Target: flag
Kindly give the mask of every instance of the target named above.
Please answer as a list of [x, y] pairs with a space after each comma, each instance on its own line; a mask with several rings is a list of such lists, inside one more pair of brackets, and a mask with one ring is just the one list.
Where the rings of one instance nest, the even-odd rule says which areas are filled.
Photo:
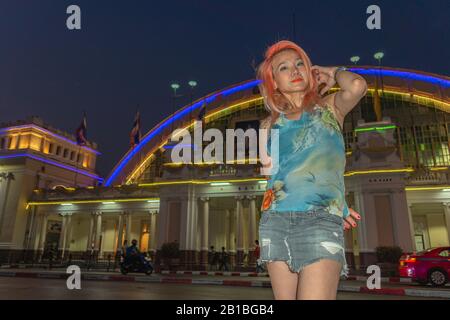
[[205, 101], [201, 108], [197, 116], [197, 120], [202, 121], [204, 120], [204, 117], [206, 113], [206, 103]]
[[130, 135], [130, 146], [133, 147], [138, 144], [140, 143], [141, 137], [141, 132], [140, 125], [141, 127], [140, 120], [140, 114], [138, 110], [137, 113], [136, 113], [133, 125]]
[[382, 110], [380, 97], [378, 91], [378, 77], [376, 77], [375, 84], [375, 88], [373, 98], [374, 104], [373, 106], [377, 121], [381, 121], [382, 119]]
[[82, 121], [79, 127], [77, 128], [76, 132], [75, 136], [76, 135], [77, 144], [80, 145], [86, 145], [88, 141], [87, 140], [87, 125], [86, 114], [84, 113]]

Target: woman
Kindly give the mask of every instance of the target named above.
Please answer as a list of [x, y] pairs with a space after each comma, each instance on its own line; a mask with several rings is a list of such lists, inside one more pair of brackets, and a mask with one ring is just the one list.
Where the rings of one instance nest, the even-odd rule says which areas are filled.
[[[361, 76], [345, 70], [345, 68], [312, 66], [310, 60], [304, 51], [294, 43], [289, 41], [280, 41], [267, 49], [264, 60], [258, 68], [257, 77], [261, 81], [260, 89], [270, 116], [262, 121], [261, 128], [279, 130], [278, 170], [270, 176], [264, 196], [259, 227], [259, 237], [261, 241], [261, 260], [266, 262], [271, 281], [275, 299], [335, 299], [340, 276], [347, 274], [343, 231], [355, 226], [361, 215], [347, 207], [345, 200], [345, 188], [343, 175], [345, 167], [345, 146], [341, 131], [345, 117], [365, 94], [367, 90], [367, 84]], [[337, 82], [341, 91], [321, 97]]]

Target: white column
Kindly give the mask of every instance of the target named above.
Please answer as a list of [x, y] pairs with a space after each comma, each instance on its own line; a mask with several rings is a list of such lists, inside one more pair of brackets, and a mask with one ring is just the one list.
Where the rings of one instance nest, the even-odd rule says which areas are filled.
[[242, 201], [243, 197], [239, 196], [237, 197], [236, 198], [236, 237], [237, 241], [236, 242], [236, 250], [239, 251], [243, 251], [244, 249], [243, 244], [243, 216], [242, 218], [243, 212], [242, 213], [243, 206]]
[[199, 220], [199, 213], [198, 198], [194, 196], [193, 201], [193, 219], [192, 238], [192, 250], [197, 251], [199, 251], [199, 247], [198, 238], [199, 228], [198, 224]]
[[447, 230], [447, 231], [449, 242], [450, 245], [450, 207], [450, 203], [446, 202], [447, 203], [443, 203], [444, 209], [445, 219]]
[[101, 246], [100, 240], [101, 242], [102, 221], [102, 212], [98, 211], [96, 213], [96, 228], [95, 241], [95, 245], [94, 250], [98, 252], [100, 249], [100, 244]]
[[225, 211], [225, 228], [224, 226], [225, 234], [225, 243], [224, 245], [227, 251], [228, 250], [230, 249], [230, 233], [231, 235], [230, 228], [230, 211], [231, 210], [227, 209]]
[[90, 217], [89, 232], [86, 246], [86, 250], [88, 251], [92, 250], [92, 245], [94, 237], [94, 232], [95, 232], [94, 228], [95, 224], [95, 214], [93, 211], [90, 215]]
[[42, 250], [42, 252], [45, 248], [45, 243], [46, 239], [47, 229], [48, 216], [45, 214], [42, 215], [42, 219], [41, 230], [39, 240], [39, 250]]
[[68, 214], [65, 213], [61, 214], [62, 218], [62, 224], [61, 233], [59, 239], [59, 243], [58, 247], [61, 252], [62, 250], [62, 254], [64, 254], [65, 243], [67, 236], [67, 215]]
[[209, 249], [209, 244], [208, 246], [209, 237], [208, 233], [209, 229], [209, 197], [204, 197], [200, 199], [203, 201], [203, 213], [202, 211], [203, 216], [202, 235], [202, 241], [201, 250], [206, 251], [210, 250]]
[[256, 204], [255, 202], [256, 196], [247, 196], [250, 201], [249, 208], [250, 210], [249, 215], [250, 213], [249, 220], [249, 239], [248, 243], [249, 245], [249, 249], [252, 249], [254, 245], [255, 240], [257, 240], [256, 237]]
[[122, 247], [123, 243], [123, 236], [124, 218], [124, 214], [122, 211], [119, 215], [118, 219], [118, 223], [117, 242], [117, 252]]
[[150, 245], [149, 250], [153, 252], [156, 252], [157, 245], [156, 240], [157, 235], [156, 232], [157, 214], [157, 212], [154, 212], [151, 216], [150, 236]]
[[126, 231], [126, 240], [128, 241], [128, 245], [130, 245], [132, 240], [131, 235], [131, 231], [132, 217], [131, 212], [127, 212], [127, 216]]
[[154, 214], [152, 210], [150, 211], [149, 212], [149, 223], [147, 227], [148, 237], [147, 247], [147, 251], [150, 251], [151, 246], [152, 242], [152, 232], [151, 234], [152, 228], [153, 220], [152, 218]]
[[67, 216], [66, 236], [64, 247], [64, 252], [69, 252], [70, 246], [71, 237], [72, 233], [72, 213], [69, 213]]
[[414, 224], [412, 214], [412, 205], [408, 204], [407, 205], [408, 215], [410, 234], [412, 243], [412, 247], [413, 251], [415, 251], [417, 250], [415, 241], [415, 237]]
[[229, 222], [230, 228], [229, 226], [230, 231], [229, 238], [229, 246], [227, 250], [232, 253], [236, 253], [236, 243], [237, 237], [236, 235], [237, 225], [236, 210], [234, 209], [229, 211], [230, 216], [229, 217]]

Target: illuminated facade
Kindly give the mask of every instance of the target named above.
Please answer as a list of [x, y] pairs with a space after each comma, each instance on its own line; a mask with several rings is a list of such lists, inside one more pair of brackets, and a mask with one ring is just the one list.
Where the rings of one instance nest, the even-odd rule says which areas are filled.
[[96, 157], [99, 153], [95, 144], [90, 142], [88, 146], [81, 147], [77, 145], [73, 136], [44, 124], [40, 118], [33, 117], [25, 121], [20, 121], [13, 123], [5, 123], [0, 125], [0, 253], [6, 254], [11, 250], [21, 250], [27, 247], [30, 236], [28, 223], [30, 224], [27, 204], [34, 189], [56, 189], [61, 186], [66, 186], [76, 184], [80, 186], [96, 186], [101, 179], [95, 172]]
[[[175, 128], [191, 129], [201, 107], [206, 103], [205, 129], [258, 128], [259, 123], [267, 114], [255, 80], [241, 83], [206, 96], [183, 108], [162, 121], [145, 135], [139, 145], [127, 152], [104, 181], [103, 187], [54, 190], [50, 192], [39, 191], [29, 196], [29, 228], [30, 240], [24, 248], [34, 252], [41, 252], [47, 243], [48, 221], [57, 221], [61, 227], [56, 241], [61, 252], [75, 255], [92, 250], [104, 256], [115, 253], [119, 242], [136, 238], [142, 249], [157, 252], [163, 243], [178, 240], [182, 254], [181, 262], [185, 268], [205, 268], [208, 248], [213, 244], [218, 251], [223, 245], [232, 257], [232, 264], [238, 269], [255, 262], [251, 258], [253, 241], [258, 238], [257, 229], [262, 198], [265, 188], [265, 177], [259, 175], [259, 164], [216, 163], [190, 164], [170, 163], [171, 144], [167, 140]], [[411, 70], [357, 66], [349, 69], [364, 76], [369, 86], [368, 93], [345, 119], [343, 135], [346, 143], [347, 163], [345, 178], [347, 203], [364, 216], [360, 226], [346, 235], [346, 248], [349, 264], [357, 266], [375, 263], [375, 247], [397, 245], [408, 251], [448, 245], [450, 236], [450, 185], [448, 168], [450, 163], [449, 146], [450, 122], [450, 78]], [[379, 98], [381, 114], [376, 107]]]

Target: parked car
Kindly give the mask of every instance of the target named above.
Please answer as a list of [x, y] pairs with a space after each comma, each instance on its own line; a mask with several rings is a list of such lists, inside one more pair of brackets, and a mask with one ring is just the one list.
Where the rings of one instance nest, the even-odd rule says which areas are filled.
[[405, 277], [412, 278], [414, 281], [424, 285], [430, 283], [434, 286], [444, 286], [449, 281], [450, 273], [450, 247], [441, 247], [437, 248], [432, 248], [422, 252], [405, 254], [400, 257], [399, 264], [399, 272], [401, 277]]

